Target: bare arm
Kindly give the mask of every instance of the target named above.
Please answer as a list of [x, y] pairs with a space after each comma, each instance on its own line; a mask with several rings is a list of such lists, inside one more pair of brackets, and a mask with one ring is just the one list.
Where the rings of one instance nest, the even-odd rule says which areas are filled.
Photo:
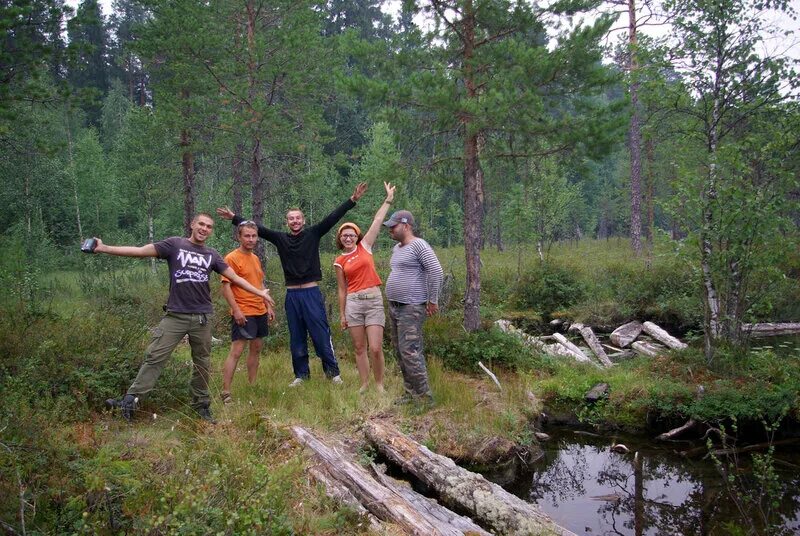
[[229, 279], [231, 283], [255, 295], [262, 297], [267, 305], [274, 307], [274, 300], [270, 295], [268, 289], [259, 289], [255, 287], [243, 278], [236, 274], [234, 270], [229, 267], [221, 274]]
[[116, 256], [137, 257], [157, 257], [158, 255], [155, 247], [152, 243], [142, 246], [112, 246], [104, 244], [101, 239], [97, 238], [97, 244], [94, 250], [95, 253], [103, 253]]
[[345, 276], [341, 267], [335, 265], [335, 271], [337, 283], [337, 293], [340, 315], [340, 323], [343, 330], [347, 329], [346, 312], [346, 289], [347, 285]]
[[222, 292], [223, 296], [231, 308], [233, 318], [237, 325], [242, 326], [246, 323], [246, 318], [236, 302], [229, 282], [223, 280], [222, 285]]
[[396, 187], [390, 183], [384, 182], [384, 186], [386, 191], [386, 197], [383, 203], [378, 209], [372, 222], [367, 232], [362, 239], [361, 243], [367, 248], [371, 250], [380, 231], [382, 223], [388, 212], [393, 200]]

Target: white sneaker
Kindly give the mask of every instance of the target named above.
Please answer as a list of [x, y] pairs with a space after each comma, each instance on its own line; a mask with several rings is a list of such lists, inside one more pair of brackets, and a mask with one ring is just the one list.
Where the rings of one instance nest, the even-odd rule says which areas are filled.
[[331, 379], [332, 383], [337, 384], [343, 384], [343, 381], [340, 375], [337, 375]]
[[295, 378], [289, 385], [289, 387], [295, 387], [300, 386], [303, 382], [304, 380], [301, 378]]

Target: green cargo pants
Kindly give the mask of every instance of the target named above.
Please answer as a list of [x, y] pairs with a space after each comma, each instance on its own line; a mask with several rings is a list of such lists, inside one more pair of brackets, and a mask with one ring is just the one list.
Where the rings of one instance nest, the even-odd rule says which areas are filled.
[[184, 336], [188, 335], [193, 365], [193, 370], [190, 386], [193, 407], [208, 405], [210, 400], [208, 387], [211, 363], [210, 359], [212, 334], [211, 329], [210, 314], [196, 314], [167, 312], [159, 324], [154, 330], [152, 339], [146, 351], [145, 359], [133, 383], [128, 390], [128, 394], [141, 397], [152, 391], [158, 378], [176, 346], [180, 343]]

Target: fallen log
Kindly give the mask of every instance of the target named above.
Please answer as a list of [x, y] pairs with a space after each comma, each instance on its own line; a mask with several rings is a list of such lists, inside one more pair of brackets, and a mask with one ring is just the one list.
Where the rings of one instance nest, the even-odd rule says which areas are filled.
[[604, 367], [611, 367], [613, 364], [603, 348], [599, 340], [591, 328], [579, 323], [571, 325], [570, 330], [578, 331], [594, 354]]
[[407, 437], [394, 426], [386, 422], [371, 420], [364, 425], [367, 438], [388, 458], [435, 490], [446, 505], [468, 512], [493, 532], [506, 535], [524, 535], [548, 533], [567, 535], [575, 534], [558, 525], [533, 505], [509, 493], [499, 486], [488, 481], [482, 476], [457, 466], [451, 459], [437, 454]]
[[578, 347], [567, 339], [565, 336], [560, 333], [554, 333], [553, 336], [570, 354], [576, 361], [583, 363], [590, 363], [591, 361], [587, 355]]
[[643, 323], [643, 330], [655, 339], [672, 349], [678, 350], [682, 350], [688, 347], [687, 345], [671, 335], [666, 331], [654, 323], [648, 321]]
[[540, 338], [534, 337], [515, 327], [510, 321], [501, 319], [494, 322], [501, 331], [514, 335], [520, 338], [524, 344], [543, 353], [557, 357], [566, 357], [575, 358], [570, 352], [560, 344], [547, 344]]
[[470, 536], [490, 536], [490, 534], [468, 518], [458, 515], [437, 503], [414, 491], [409, 484], [397, 480], [385, 474], [385, 469], [372, 464], [373, 473], [378, 481], [389, 489], [406, 499], [411, 504], [415, 506], [419, 511], [424, 512], [426, 519], [434, 521], [441, 534], [445, 534], [447, 530], [452, 527]]
[[[417, 506], [379, 482], [358, 464], [344, 456], [301, 427], [295, 425], [291, 430], [296, 439], [315, 453], [317, 459], [323, 464], [328, 475], [341, 484], [371, 513], [379, 519], [396, 524], [409, 534], [424, 536], [431, 535], [443, 535], [454, 536], [463, 535], [464, 531], [454, 527], [446, 527], [439, 520], [426, 517], [424, 511], [420, 511]], [[453, 517], [458, 515], [452, 512]]]
[[347, 487], [332, 477], [321, 463], [319, 466], [313, 466], [308, 469], [308, 473], [312, 480], [322, 485], [328, 496], [333, 498], [338, 502], [351, 508], [360, 515], [366, 518], [373, 529], [379, 530], [381, 526], [380, 521], [367, 510], [350, 491]]
[[672, 440], [686, 432], [696, 427], [698, 423], [695, 419], [689, 419], [686, 423], [679, 427], [673, 429], [661, 434], [656, 437], [657, 440], [666, 441]]
[[648, 357], [656, 357], [662, 354], [665, 348], [655, 344], [644, 341], [637, 341], [632, 343], [632, 348], [639, 354]]
[[742, 327], [743, 332], [753, 337], [763, 337], [800, 334], [800, 323], [757, 323], [753, 324], [743, 324]]
[[641, 323], [637, 321], [633, 321], [620, 326], [611, 333], [610, 338], [613, 343], [619, 347], [623, 348], [629, 345], [641, 334], [643, 327]]

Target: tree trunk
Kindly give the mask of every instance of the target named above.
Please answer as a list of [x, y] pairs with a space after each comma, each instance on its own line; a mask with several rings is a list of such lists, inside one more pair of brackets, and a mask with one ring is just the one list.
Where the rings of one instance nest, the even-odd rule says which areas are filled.
[[599, 340], [591, 328], [579, 323], [570, 325], [570, 330], [578, 331], [594, 354], [604, 367], [609, 367], [613, 365], [602, 346]]
[[507, 535], [553, 534], [570, 535], [574, 534], [559, 526], [532, 504], [522, 500], [481, 476], [459, 467], [449, 458], [436, 454], [407, 437], [389, 423], [373, 420], [366, 422], [365, 431], [368, 439], [390, 460], [399, 465], [436, 491], [443, 502], [455, 508], [468, 512], [481, 521], [494, 533]]
[[[264, 215], [263, 204], [264, 196], [261, 163], [262, 150], [261, 145], [261, 136], [258, 132], [258, 118], [254, 110], [251, 128], [255, 129], [252, 136], [251, 160], [250, 161], [252, 217], [255, 223], [264, 224]], [[258, 64], [255, 40], [257, 9], [252, 0], [248, 0], [246, 6], [247, 13], [248, 85], [248, 95], [251, 102], [255, 102], [259, 97]], [[260, 259], [262, 264], [266, 262], [264, 242], [259, 240], [255, 249], [255, 253]]]
[[77, 179], [75, 175], [75, 171], [73, 155], [73, 147], [71, 131], [69, 120], [66, 120], [66, 128], [68, 155], [69, 174], [72, 180], [73, 192], [75, 206], [78, 237], [81, 243], [84, 239], [79, 202]]
[[785, 335], [795, 335], [800, 334], [800, 323], [757, 323], [753, 324], [743, 324], [742, 329], [747, 335], [754, 337], [763, 337]]
[[[264, 194], [263, 190], [264, 184], [261, 169], [261, 141], [259, 136], [254, 136], [252, 141], [253, 145], [250, 166], [251, 175], [252, 205], [252, 218], [256, 223], [263, 224], [264, 220], [264, 210], [263, 206]], [[262, 264], [266, 262], [264, 242], [259, 240], [256, 247], [255, 252], [261, 260]]]
[[[394, 488], [378, 481], [359, 465], [341, 454], [342, 449], [332, 448], [301, 427], [295, 425], [291, 430], [297, 440], [313, 451], [322, 464], [327, 475], [343, 486], [367, 509], [379, 519], [397, 524], [407, 533], [422, 536], [435, 535], [462, 535], [471, 531], [482, 536], [488, 534], [470, 520], [442, 508], [424, 497], [417, 494], [413, 501], [409, 501], [406, 494], [400, 494]], [[340, 490], [334, 495], [342, 495]], [[383, 477], [384, 482], [389, 480]]]
[[638, 257], [641, 253], [641, 139], [638, 90], [639, 86], [638, 78], [637, 39], [637, 26], [635, 0], [628, 0], [629, 28], [629, 72], [630, 82], [629, 91], [631, 99], [631, 115], [629, 129], [630, 166], [630, 190], [631, 206], [630, 229], [631, 244], [634, 252]]
[[642, 324], [637, 321], [632, 321], [621, 326], [614, 330], [610, 335], [610, 339], [613, 343], [621, 348], [624, 348], [629, 345], [640, 335], [643, 328]]
[[671, 335], [659, 326], [651, 322], [644, 322], [643, 326], [643, 330], [657, 340], [672, 349], [681, 350], [687, 348], [687, 345]]
[[[466, 267], [466, 286], [464, 298], [464, 328], [469, 332], [480, 329], [480, 254], [483, 240], [482, 231], [483, 224], [484, 196], [483, 174], [479, 158], [481, 133], [474, 128], [472, 115], [464, 110], [460, 117], [464, 138], [464, 169], [463, 173], [464, 189], [464, 232]], [[474, 54], [476, 21], [472, 0], [467, 0], [464, 6], [462, 26], [463, 57], [462, 62], [468, 103], [478, 98], [478, 88], [473, 76], [473, 69], [471, 62]]]
[[711, 262], [714, 251], [713, 247], [712, 232], [714, 225], [713, 205], [717, 197], [716, 180], [716, 140], [712, 144], [713, 149], [710, 156], [711, 161], [702, 196], [702, 222], [700, 232], [701, 258], [701, 265], [705, 307], [704, 324], [704, 351], [707, 362], [712, 363], [716, 341], [720, 334], [720, 303], [712, 273]]
[[186, 128], [181, 131], [180, 145], [183, 151], [182, 158], [183, 185], [184, 203], [184, 232], [187, 237], [191, 232], [191, 224], [195, 211], [195, 188], [194, 181], [195, 177], [194, 158], [193, 153], [189, 150], [190, 144], [190, 133]]
[[[147, 216], [148, 238], [148, 243], [152, 243], [155, 241], [154, 232], [154, 211], [152, 207], [148, 205]], [[151, 256], [150, 261], [151, 272], [154, 274], [156, 273], [156, 258]]]
[[[246, 183], [242, 168], [245, 150], [243, 143], [237, 143], [234, 150], [231, 169], [232, 173], [232, 209], [234, 213], [243, 215], [243, 197]], [[238, 241], [238, 229], [234, 227], [232, 231], [234, 241]]]
[[632, 348], [639, 354], [646, 357], [656, 357], [662, 354], [664, 349], [663, 347], [644, 341], [636, 341], [631, 344]]
[[652, 251], [654, 239], [654, 205], [655, 161], [655, 142], [650, 135], [645, 142], [645, 151], [647, 163], [645, 205], [647, 220], [644, 230], [646, 243], [650, 255], [652, 255]]
[[554, 333], [553, 336], [578, 362], [585, 363], [589, 363], [591, 362], [589, 358], [581, 349], [571, 342], [563, 335], [560, 333]]

